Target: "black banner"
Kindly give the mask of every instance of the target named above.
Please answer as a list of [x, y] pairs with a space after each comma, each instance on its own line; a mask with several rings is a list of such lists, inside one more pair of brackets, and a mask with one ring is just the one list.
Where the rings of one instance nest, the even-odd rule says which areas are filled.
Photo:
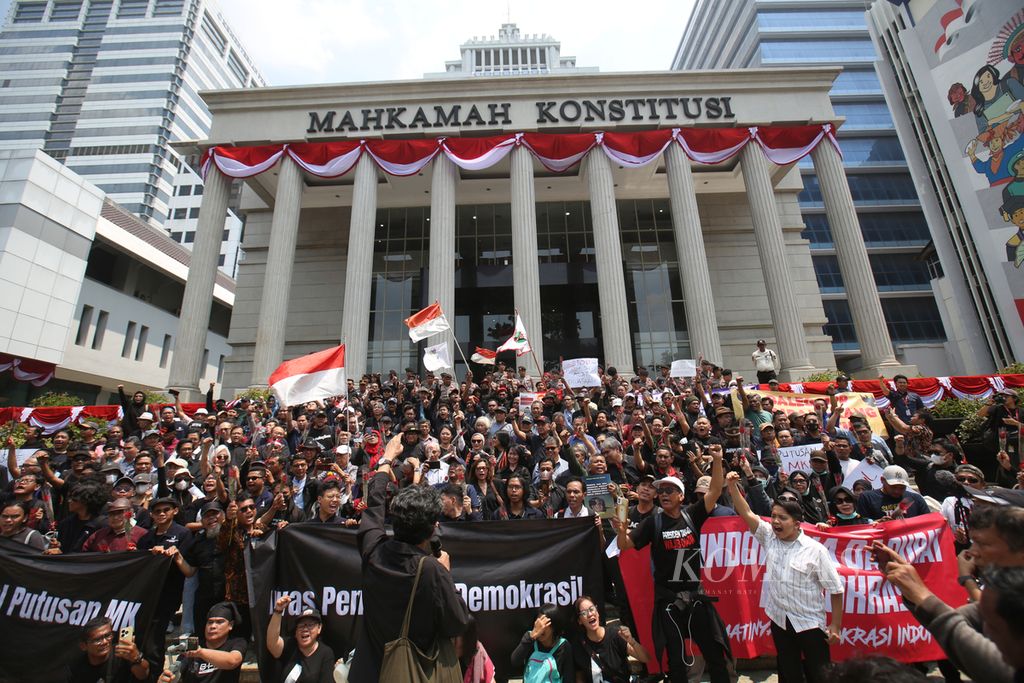
[[46, 556], [5, 539], [0, 540], [0, 681], [63, 681], [67, 665], [83, 655], [79, 647], [81, 627], [93, 617], [106, 616], [112, 620], [115, 635], [121, 627], [132, 626], [135, 630], [135, 642], [142, 648], [170, 562], [169, 558], [136, 552], [104, 553]]
[[[569, 619], [572, 602], [582, 594], [591, 595], [603, 611], [604, 597], [600, 538], [591, 518], [564, 520], [531, 520], [480, 522], [442, 525], [443, 547], [451, 556], [453, 581], [478, 621], [478, 635], [494, 662], [499, 682], [522, 673], [509, 671], [511, 654], [525, 630], [531, 627], [538, 607], [548, 601], [563, 606]], [[277, 665], [264, 648], [266, 628], [274, 602], [283, 591], [291, 594], [295, 612], [313, 606], [324, 615], [323, 639], [339, 658], [348, 654], [354, 646], [364, 602], [361, 590], [361, 562], [356, 543], [356, 530], [327, 525], [301, 524], [290, 525], [254, 547], [249, 557], [252, 612], [264, 681], [281, 680]], [[294, 622], [286, 617], [282, 634], [294, 629]]]

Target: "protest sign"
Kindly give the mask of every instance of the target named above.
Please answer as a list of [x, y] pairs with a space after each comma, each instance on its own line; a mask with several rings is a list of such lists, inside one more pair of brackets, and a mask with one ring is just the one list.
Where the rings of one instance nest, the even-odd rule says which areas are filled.
[[[479, 522], [472, 524], [442, 524], [443, 546], [452, 558], [452, 579], [477, 620], [478, 636], [495, 664], [497, 681], [523, 674], [509, 671], [510, 656], [524, 632], [531, 628], [540, 605], [551, 601], [567, 611], [575, 599], [588, 593], [603, 611], [604, 599], [600, 536], [591, 518], [574, 520], [559, 519]], [[361, 558], [356, 544], [357, 530], [331, 525], [297, 524], [278, 531], [249, 551], [250, 601], [262, 680], [282, 680], [282, 662], [270, 656], [263, 642], [275, 599], [286, 591], [294, 599], [285, 617], [284, 633], [294, 628], [296, 614], [307, 608], [317, 608], [323, 615], [322, 639], [336, 653], [349, 653], [355, 645], [365, 601], [361, 586]]]
[[19, 468], [31, 457], [36, 453], [38, 449], [30, 448], [18, 448], [16, 451], [16, 461]]
[[35, 681], [66, 681], [66, 667], [82, 655], [79, 645], [83, 625], [94, 617], [105, 616], [111, 619], [115, 636], [122, 627], [134, 627], [136, 645], [145, 643], [157, 601], [153, 598], [161, 593], [170, 558], [131, 552], [57, 555], [40, 555], [38, 551], [6, 539], [0, 539], [0, 631], [4, 634], [0, 642], [0, 680]]
[[779, 448], [777, 452], [780, 463], [780, 468], [788, 475], [797, 470], [801, 470], [806, 472], [810, 470], [810, 455], [812, 451], [822, 449], [823, 444], [819, 442], [810, 444]]
[[680, 359], [672, 362], [670, 369], [670, 376], [677, 378], [687, 378], [692, 379], [696, 374], [697, 364], [696, 360], [690, 359]]
[[541, 394], [536, 392], [521, 392], [518, 399], [519, 403], [519, 414], [524, 415], [529, 414], [531, 404], [535, 401], [541, 400]]
[[[837, 401], [844, 411], [839, 421], [839, 427], [850, 430], [849, 418], [853, 415], [861, 416], [867, 420], [873, 432], [884, 438], [888, 435], [880, 412], [874, 404], [874, 396], [869, 393], [849, 393], [837, 393]], [[755, 390], [746, 389], [748, 395], [754, 393], [761, 397], [770, 397], [774, 403], [774, 409], [792, 413], [805, 414], [814, 411], [814, 400], [828, 401], [828, 396], [765, 391]], [[738, 398], [737, 391], [732, 389], [733, 408], [737, 416], [743, 415], [743, 408]]]
[[614, 516], [615, 506], [615, 498], [609, 490], [609, 486], [612, 482], [609, 474], [585, 476], [585, 505], [594, 513], [603, 518], [610, 518]]
[[853, 484], [859, 480], [866, 480], [871, 483], [872, 488], [876, 489], [881, 488], [881, 476], [883, 472], [883, 468], [867, 460], [863, 460], [846, 475], [842, 485], [848, 488], [852, 488]]
[[[881, 540], [911, 562], [929, 588], [946, 603], [954, 607], [964, 604], [966, 596], [956, 583], [958, 568], [951, 529], [939, 513], [874, 525], [838, 527], [825, 532], [804, 523], [802, 532], [824, 544], [836, 565], [844, 585], [844, 612], [841, 643], [830, 648], [833, 661], [869, 655], [884, 655], [906, 663], [941, 659], [945, 656], [929, 632], [917, 622], [903, 604], [899, 591], [887, 582], [867, 550], [872, 540]], [[736, 517], [710, 517], [701, 528], [702, 584], [708, 594], [719, 598], [715, 606], [725, 624], [734, 657], [749, 658], [775, 654], [769, 620], [760, 606], [765, 552], [748, 531], [745, 521]], [[654, 653], [650, 625], [654, 599], [648, 547], [622, 552], [618, 557], [641, 644]], [[648, 669], [654, 674], [658, 666], [653, 660]]]
[[562, 367], [563, 377], [568, 386], [572, 388], [593, 387], [597, 387], [601, 385], [601, 381], [598, 371], [598, 359], [594, 358], [581, 358], [579, 359], [562, 360]]

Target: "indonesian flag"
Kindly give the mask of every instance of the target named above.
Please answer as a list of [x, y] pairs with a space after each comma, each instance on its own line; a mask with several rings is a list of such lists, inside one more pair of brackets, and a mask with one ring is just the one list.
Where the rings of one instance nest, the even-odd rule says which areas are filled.
[[436, 345], [425, 347], [423, 361], [425, 369], [431, 372], [435, 372], [442, 368], [453, 368], [447, 341]]
[[435, 301], [432, 305], [418, 312], [404, 321], [409, 328], [409, 334], [412, 341], [417, 342], [434, 334], [449, 330], [450, 326], [444, 315], [439, 303]]
[[501, 352], [510, 350], [514, 350], [517, 356], [525, 355], [531, 351], [527, 336], [526, 331], [520, 316], [516, 314], [515, 328], [511, 337], [505, 342], [497, 348], [496, 352]]
[[282, 363], [269, 378], [268, 383], [279, 404], [283, 406], [291, 406], [347, 393], [347, 388], [344, 359], [346, 346], [340, 345]]
[[480, 347], [476, 347], [475, 351], [469, 360], [478, 364], [495, 365], [497, 352]]

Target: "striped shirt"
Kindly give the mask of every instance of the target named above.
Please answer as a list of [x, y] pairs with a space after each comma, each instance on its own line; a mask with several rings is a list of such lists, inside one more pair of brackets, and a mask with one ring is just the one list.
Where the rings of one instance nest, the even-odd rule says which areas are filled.
[[769, 523], [761, 519], [754, 536], [766, 551], [765, 567], [766, 572], [763, 582], [760, 605], [771, 620], [781, 628], [785, 628], [787, 618], [797, 632], [802, 632], [815, 628], [825, 630], [826, 594], [840, 594], [844, 592], [843, 583], [829, 553], [822, 544], [801, 532], [795, 540], [787, 542], [778, 539]]

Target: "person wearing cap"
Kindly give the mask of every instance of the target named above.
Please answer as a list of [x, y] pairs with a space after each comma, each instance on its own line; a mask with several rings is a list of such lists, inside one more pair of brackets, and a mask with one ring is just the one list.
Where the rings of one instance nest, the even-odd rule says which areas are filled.
[[881, 488], [864, 492], [858, 497], [857, 512], [866, 517], [880, 521], [908, 518], [930, 513], [928, 506], [922, 495], [910, 490], [909, 476], [905, 469], [897, 465], [890, 465], [885, 468], [881, 476]]
[[[317, 610], [310, 607], [297, 612], [289, 608], [292, 604], [292, 597], [286, 593], [275, 601], [269, 623], [266, 628], [266, 649], [274, 659], [282, 660], [283, 679], [289, 683], [334, 683], [334, 652], [328, 644], [320, 641], [324, 626], [323, 618]], [[295, 613], [295, 636], [284, 639], [281, 634], [281, 624], [286, 610]]]
[[192, 623], [198, 625], [203, 623], [203, 618], [214, 605], [225, 600], [224, 558], [218, 546], [218, 541], [225, 519], [223, 508], [218, 501], [209, 501], [204, 504], [199, 513], [201, 528], [193, 534], [193, 541], [190, 554], [190, 563], [196, 570], [195, 576], [196, 586], [192, 604], [193, 609]]
[[[777, 661], [779, 679], [788, 683], [823, 682], [828, 679], [824, 669], [830, 662], [830, 645], [840, 643], [842, 631], [844, 584], [825, 546], [802, 533], [803, 509], [795, 502], [776, 501], [771, 510], [771, 522], [766, 522], [753, 512], [739, 489], [740, 475], [731, 471], [726, 478], [737, 513], [766, 553], [761, 603], [771, 623], [771, 633], [778, 654]], [[826, 628], [826, 594], [829, 601], [831, 618]]]
[[[698, 478], [695, 483], [693, 491], [695, 502], [703, 502], [710, 489], [712, 476], [705, 475]], [[718, 516], [734, 516], [738, 513], [732, 507], [720, 504], [716, 500], [712, 509], [709, 515], [713, 517]]]
[[138, 549], [171, 558], [173, 566], [168, 570], [155, 612], [150, 632], [153, 638], [151, 643], [152, 651], [159, 654], [161, 659], [165, 648], [164, 635], [173, 615], [181, 605], [185, 577], [193, 576], [196, 572], [190, 561], [194, 535], [174, 519], [179, 509], [176, 498], [167, 496], [154, 499], [150, 505], [150, 513], [154, 524], [138, 543]]
[[131, 524], [133, 509], [131, 504], [127, 499], [117, 498], [109, 503], [107, 507], [107, 526], [100, 528], [89, 536], [82, 545], [82, 552], [109, 552], [132, 551], [136, 550], [139, 542], [146, 534], [146, 529]]
[[985, 487], [985, 476], [978, 467], [968, 464], [956, 465], [954, 472], [955, 485], [951, 494], [942, 500], [940, 511], [954, 533], [955, 547], [958, 554], [970, 546], [970, 540], [969, 519], [974, 503], [971, 493], [977, 491], [983, 491]]
[[[180, 654], [185, 661], [180, 673], [180, 683], [237, 683], [240, 678], [241, 668], [247, 648], [247, 639], [232, 636], [232, 629], [241, 622], [241, 616], [236, 605], [230, 602], [219, 602], [211, 607], [207, 612], [201, 647]], [[164, 670], [158, 679], [158, 683], [172, 683], [175, 679], [175, 673], [169, 670]]]
[[655, 503], [656, 498], [655, 477], [650, 474], [644, 474], [640, 478], [636, 488], [636, 502], [629, 506], [627, 517], [627, 526], [629, 531], [633, 531], [648, 517], [653, 514], [656, 508]]
[[[775, 351], [767, 348], [765, 339], [759, 339], [756, 343], [756, 347], [751, 356], [757, 376], [758, 384], [767, 384], [769, 380], [777, 377], [776, 373], [778, 368], [779, 358]], [[737, 378], [738, 387], [742, 385], [742, 378]]]
[[[411, 601], [411, 618], [408, 637], [423, 653], [439, 648], [439, 666], [459, 668], [450, 640], [465, 630], [469, 621], [469, 611], [456, 590], [450, 572], [450, 559], [444, 550], [432, 555], [431, 538], [435, 535], [442, 510], [439, 492], [431, 486], [411, 486], [403, 488], [391, 501], [390, 514], [394, 535], [389, 539], [384, 526], [385, 495], [392, 478], [392, 463], [402, 450], [401, 436], [389, 441], [375, 473], [369, 481], [357, 539], [362, 561], [362, 588], [365, 602], [374, 608], [365, 612], [361, 623], [349, 676], [350, 681], [378, 681], [385, 644], [398, 637], [405, 612]], [[269, 637], [273, 622], [268, 629], [268, 642], [283, 647], [281, 641]], [[274, 611], [283, 611], [289, 604], [278, 602]], [[411, 588], [418, 572], [420, 576], [415, 594]]]
[[687, 682], [688, 660], [693, 661], [684, 651], [683, 638], [692, 638], [703, 653], [712, 683], [725, 683], [730, 680], [727, 662], [731, 657], [726, 629], [711, 601], [704, 593], [700, 581], [702, 565], [700, 535], [701, 529], [722, 492], [724, 480], [722, 447], [718, 444], [711, 446], [712, 462], [712, 479], [704, 500], [683, 507], [684, 485], [677, 477], [667, 477], [654, 482], [661, 509], [642, 521], [632, 532], [616, 518], [613, 522], [620, 551], [650, 545], [655, 592], [655, 602], [652, 618], [656, 658], [661, 659], [663, 650], [667, 652], [669, 664], [669, 679], [674, 683]]
[[909, 449], [905, 438], [901, 433], [895, 436], [895, 456], [914, 471], [914, 480], [920, 493], [940, 501], [953, 494], [956, 488], [954, 473], [958, 461], [962, 459], [962, 454], [954, 444], [944, 439], [935, 439], [930, 442], [926, 458]]

